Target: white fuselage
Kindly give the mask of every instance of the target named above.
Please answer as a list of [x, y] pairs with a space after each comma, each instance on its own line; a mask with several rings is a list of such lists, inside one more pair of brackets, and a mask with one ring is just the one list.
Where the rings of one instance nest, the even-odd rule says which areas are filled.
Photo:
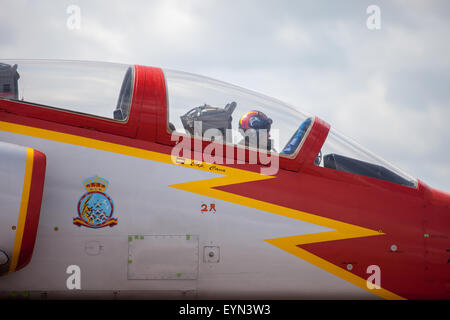
[[[23, 269], [0, 278], [0, 291], [3, 296], [15, 292], [26, 292], [35, 297], [43, 296], [57, 298], [83, 297], [118, 298], [186, 297], [319, 298], [373, 298], [377, 296], [268, 243], [266, 239], [323, 232], [331, 230], [324, 227], [196, 193], [175, 188], [170, 185], [221, 177], [222, 175], [190, 166], [161, 161], [170, 156], [150, 152], [144, 157], [108, 151], [91, 140], [88, 146], [67, 143], [0, 130], [0, 141], [30, 147], [45, 153], [48, 159], [40, 219], [34, 253], [30, 264]], [[73, 219], [78, 216], [77, 203], [86, 192], [82, 182], [93, 175], [109, 180], [109, 185], [105, 192], [113, 201], [117, 225], [95, 229], [73, 224]], [[68, 290], [67, 279], [72, 275], [67, 273], [67, 268], [72, 265], [80, 266], [80, 289]], [[209, 211], [214, 203], [215, 210]], [[201, 211], [206, 205], [208, 211]]]

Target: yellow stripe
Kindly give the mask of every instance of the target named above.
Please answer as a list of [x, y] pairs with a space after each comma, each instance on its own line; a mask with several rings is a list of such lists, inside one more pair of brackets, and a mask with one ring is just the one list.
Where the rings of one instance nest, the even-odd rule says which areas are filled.
[[15, 271], [17, 266], [21, 249], [22, 242], [25, 224], [28, 207], [29, 196], [32, 176], [34, 150], [30, 148], [27, 148], [27, 156], [22, 195], [19, 213], [18, 220], [16, 228], [16, 232], [13, 251], [9, 272], [10, 273]]
[[222, 171], [211, 171], [211, 165], [202, 162], [185, 159], [184, 165], [176, 163], [176, 157], [169, 155], [116, 144], [83, 137], [20, 125], [0, 121], [2, 130], [15, 133], [106, 151], [155, 161], [193, 168], [199, 170], [222, 174], [222, 177], [171, 185], [171, 187], [221, 200], [230, 202], [287, 217], [326, 227], [334, 231], [264, 240], [271, 244], [343, 279], [369, 292], [386, 299], [405, 299], [385, 289], [367, 289], [366, 280], [325, 260], [318, 257], [303, 249], [297, 247], [297, 245], [304, 244], [381, 235], [385, 234], [373, 230], [331, 219], [288, 208], [215, 189], [215, 187], [274, 178], [273, 176], [266, 176], [254, 172], [218, 165], [212, 165]]
[[[404, 298], [382, 288], [378, 289], [368, 289], [366, 280], [323, 259], [318, 257], [307, 251], [298, 247], [297, 245], [363, 237], [384, 235], [384, 233], [354, 225], [292, 209], [273, 204], [218, 190], [213, 188], [232, 184], [258, 180], [267, 179], [267, 177], [251, 172], [246, 172], [246, 175], [235, 177], [228, 176], [218, 178], [171, 185], [172, 187], [245, 206], [264, 211], [318, 225], [335, 230], [326, 232], [271, 239], [264, 240], [267, 242], [306, 261], [347, 281], [382, 298], [387, 299], [399, 300]], [[256, 175], [252, 180], [252, 175]]]
[[[309, 243], [304, 241], [303, 237], [307, 237], [308, 235], [304, 236], [297, 236], [282, 238], [266, 240], [268, 242], [320, 268], [363, 289], [384, 299], [393, 300], [406, 300], [406, 299], [394, 293], [382, 288], [376, 289], [369, 289], [367, 285], [367, 280], [362, 278], [327, 261], [297, 246], [302, 244]], [[337, 240], [335, 237], [329, 237], [333, 240]], [[342, 239], [346, 239], [350, 237], [339, 237]], [[324, 239], [317, 242], [327, 241]]]

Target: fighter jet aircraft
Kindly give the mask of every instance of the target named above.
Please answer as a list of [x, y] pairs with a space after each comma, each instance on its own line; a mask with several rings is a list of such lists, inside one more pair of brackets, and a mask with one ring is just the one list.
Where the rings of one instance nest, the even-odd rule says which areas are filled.
[[283, 102], [233, 85], [198, 75], [153, 67], [94, 62], [31, 60], [5, 60], [0, 63], [0, 271], [0, 297], [55, 298], [211, 298], [322, 299], [450, 299], [450, 194], [440, 191], [409, 175], [342, 135], [320, 118], [304, 114]]

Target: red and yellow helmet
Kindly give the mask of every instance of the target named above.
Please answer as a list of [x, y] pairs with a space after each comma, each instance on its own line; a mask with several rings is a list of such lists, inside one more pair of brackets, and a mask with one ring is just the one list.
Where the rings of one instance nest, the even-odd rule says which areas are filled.
[[272, 119], [268, 118], [263, 112], [253, 110], [246, 113], [240, 118], [239, 123], [239, 128], [243, 130], [244, 132], [249, 129], [253, 129], [257, 130], [261, 129], [265, 129], [269, 132], [272, 123]]

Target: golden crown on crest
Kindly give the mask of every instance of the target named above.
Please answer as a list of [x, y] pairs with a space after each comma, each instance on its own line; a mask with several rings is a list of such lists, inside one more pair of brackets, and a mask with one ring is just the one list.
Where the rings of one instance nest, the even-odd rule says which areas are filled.
[[96, 176], [86, 179], [83, 183], [84, 186], [88, 192], [98, 191], [99, 192], [104, 192], [107, 188], [109, 184], [107, 180], [99, 177], [97, 176]]

